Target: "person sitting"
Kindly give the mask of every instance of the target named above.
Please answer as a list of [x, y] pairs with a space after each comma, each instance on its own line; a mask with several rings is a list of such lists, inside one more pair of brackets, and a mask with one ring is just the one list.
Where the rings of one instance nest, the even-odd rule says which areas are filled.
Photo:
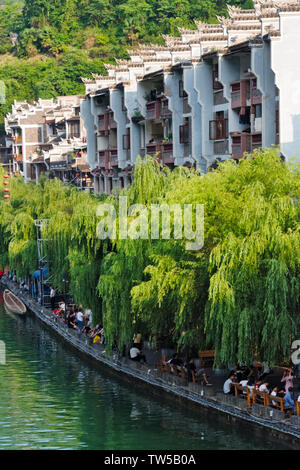
[[[243, 387], [247, 387], [249, 381], [248, 379], [244, 379], [240, 381], [239, 384]], [[246, 391], [244, 389], [242, 392], [243, 395], [246, 395]]]
[[213, 385], [208, 382], [208, 377], [204, 369], [201, 368], [196, 371], [196, 380], [201, 384], [199, 385], [206, 386], [210, 386]]
[[223, 386], [223, 390], [224, 394], [233, 394], [234, 392], [232, 385], [235, 383], [234, 380], [234, 375], [231, 375], [225, 382]]
[[180, 358], [178, 354], [179, 353], [174, 353], [172, 357], [168, 362], [169, 363], [171, 367], [171, 371], [174, 372], [174, 370], [179, 371], [180, 371], [183, 364], [183, 362]]
[[[274, 386], [271, 393], [270, 392], [270, 396], [277, 396], [278, 388], [277, 386]], [[272, 400], [271, 403], [273, 407], [278, 407], [278, 403], [276, 401]]]
[[130, 359], [134, 361], [141, 362], [139, 361], [143, 360], [145, 364], [146, 362], [145, 354], [144, 356], [141, 351], [135, 346], [132, 346], [130, 349], [129, 353], [130, 355]]
[[101, 339], [99, 335], [97, 334], [96, 334], [93, 339], [93, 344], [97, 344], [97, 343], [101, 344]]
[[259, 389], [257, 389], [261, 392], [264, 392], [269, 393], [269, 392], [268, 388], [269, 384], [268, 382], [263, 382], [259, 387]]

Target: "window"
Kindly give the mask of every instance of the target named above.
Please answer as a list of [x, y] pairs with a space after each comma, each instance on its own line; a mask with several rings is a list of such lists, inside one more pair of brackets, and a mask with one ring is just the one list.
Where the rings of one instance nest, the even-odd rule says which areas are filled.
[[183, 98], [187, 97], [187, 93], [184, 91], [183, 80], [179, 80], [179, 97]]
[[255, 117], [257, 118], [261, 118], [262, 116], [262, 105], [260, 104], [256, 104], [254, 108], [255, 108]]
[[130, 134], [128, 133], [129, 134], [124, 134], [123, 137], [123, 150], [129, 150], [130, 148]]
[[189, 143], [189, 124], [188, 122], [183, 125], [180, 126], [180, 142], [181, 144], [185, 144]]

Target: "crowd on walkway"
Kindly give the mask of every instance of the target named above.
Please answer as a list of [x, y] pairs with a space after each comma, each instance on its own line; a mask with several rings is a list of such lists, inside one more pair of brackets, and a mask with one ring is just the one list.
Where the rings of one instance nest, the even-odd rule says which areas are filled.
[[[297, 370], [299, 369], [294, 370], [291, 368], [284, 369], [283, 374], [280, 381], [274, 377], [270, 377], [272, 371], [266, 363], [262, 363], [255, 366], [245, 367], [236, 366], [233, 370], [231, 370], [226, 381], [224, 382], [223, 389], [224, 394], [235, 394], [235, 385], [237, 384], [250, 390], [252, 396], [252, 391], [265, 392], [270, 396], [270, 402], [271, 406], [278, 408], [278, 402], [274, 400], [274, 397], [279, 397], [284, 399], [284, 409], [288, 416], [296, 413], [296, 404], [294, 396], [294, 389], [293, 384]], [[300, 395], [299, 393], [297, 400], [300, 403]], [[247, 394], [244, 390], [242, 394]]]

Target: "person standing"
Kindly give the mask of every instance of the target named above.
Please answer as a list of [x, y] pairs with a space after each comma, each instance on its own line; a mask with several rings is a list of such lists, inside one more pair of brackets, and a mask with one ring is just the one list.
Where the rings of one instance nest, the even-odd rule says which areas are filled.
[[80, 334], [81, 333], [83, 325], [83, 314], [81, 310], [82, 309], [78, 309], [76, 316], [77, 323], [78, 329]]
[[54, 289], [52, 288], [54, 287], [50, 287], [50, 297], [51, 309], [54, 310], [55, 306], [55, 294], [56, 294]]
[[285, 392], [287, 393], [289, 388], [292, 387], [293, 389], [293, 383], [294, 375], [292, 370], [290, 369], [287, 371], [285, 371], [281, 380], [281, 382], [285, 382]]

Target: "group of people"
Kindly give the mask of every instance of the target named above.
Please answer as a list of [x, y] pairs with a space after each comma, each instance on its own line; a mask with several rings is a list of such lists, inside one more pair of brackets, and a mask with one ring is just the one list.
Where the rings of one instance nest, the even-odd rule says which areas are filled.
[[[284, 398], [284, 408], [288, 415], [295, 414], [296, 412], [296, 404], [293, 395], [293, 387], [294, 373], [292, 369], [285, 369], [280, 383], [275, 383], [272, 379], [273, 385], [271, 385], [271, 380], [267, 378], [271, 372], [267, 364], [262, 364], [257, 367], [255, 372], [255, 367], [247, 367], [243, 368], [236, 366], [236, 368], [231, 371], [226, 381], [224, 382], [223, 389], [224, 394], [234, 394], [234, 385], [238, 384], [249, 389], [252, 393], [253, 389], [260, 392], [265, 392], [270, 395], [270, 401], [271, 405], [278, 408], [278, 403], [273, 399], [271, 397], [277, 397]], [[300, 393], [296, 401], [300, 401]], [[246, 394], [245, 390], [242, 394]]]
[[72, 329], [77, 330], [79, 334], [84, 334], [93, 339], [93, 343], [98, 343], [104, 344], [104, 331], [102, 326], [97, 324], [95, 328], [92, 328], [92, 313], [90, 309], [83, 310], [81, 306], [77, 307], [73, 305], [67, 308], [65, 302], [63, 301], [59, 303], [57, 308], [53, 310], [53, 314], [61, 319], [63, 323], [67, 324], [68, 327]]
[[202, 385], [211, 385], [208, 381], [208, 377], [204, 369], [200, 367], [198, 369], [193, 358], [187, 359], [189, 360], [184, 360], [180, 357], [178, 353], [174, 353], [172, 356], [165, 364], [170, 366], [171, 372], [175, 374], [185, 372], [183, 373], [187, 376], [188, 382], [198, 381]]

